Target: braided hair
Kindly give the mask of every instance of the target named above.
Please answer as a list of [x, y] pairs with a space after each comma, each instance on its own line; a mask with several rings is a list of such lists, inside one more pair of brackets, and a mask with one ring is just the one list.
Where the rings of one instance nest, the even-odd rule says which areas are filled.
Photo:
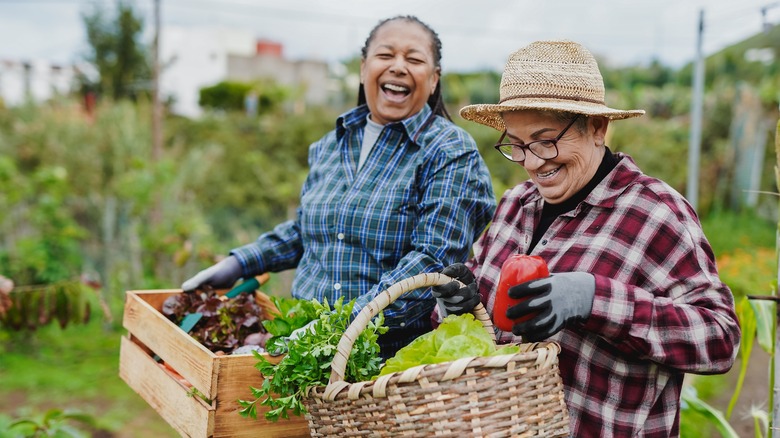
[[[368, 52], [368, 48], [373, 41], [379, 29], [384, 25], [392, 21], [401, 20], [411, 23], [415, 23], [421, 26], [430, 36], [434, 60], [434, 64], [436, 68], [441, 68], [441, 53], [442, 43], [437, 33], [429, 26], [414, 16], [408, 15], [400, 15], [382, 20], [372, 29], [361, 51], [362, 59], [366, 59]], [[441, 93], [441, 78], [437, 83], [434, 91], [429, 97], [427, 101], [432, 110], [434, 116], [439, 115], [451, 121], [453, 121], [444, 104]], [[365, 104], [366, 100], [364, 87], [361, 82], [358, 92], [358, 106]], [[426, 121], [425, 126], [433, 120], [430, 118]]]

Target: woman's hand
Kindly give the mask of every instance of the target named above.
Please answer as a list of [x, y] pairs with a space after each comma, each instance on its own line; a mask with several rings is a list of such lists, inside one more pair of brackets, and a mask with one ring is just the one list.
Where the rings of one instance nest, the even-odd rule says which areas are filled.
[[451, 314], [458, 315], [470, 312], [480, 301], [480, 297], [477, 291], [477, 285], [474, 277], [470, 270], [463, 263], [456, 263], [444, 268], [441, 273], [457, 280], [438, 286], [432, 286], [432, 295], [437, 299], [437, 303], [443, 317]]
[[583, 272], [572, 272], [568, 273], [555, 273], [546, 278], [530, 281], [511, 287], [508, 292], [509, 296], [516, 299], [526, 298], [526, 300], [509, 308], [506, 313], [507, 317], [511, 319], [516, 319], [539, 312], [529, 320], [513, 325], [512, 332], [516, 335], [522, 336], [524, 341], [533, 342], [541, 341], [555, 334], [563, 328], [567, 322], [587, 319], [591, 313], [595, 291], [595, 278], [592, 274]]
[[205, 285], [209, 285], [215, 288], [220, 289], [227, 288], [233, 285], [242, 275], [242, 268], [236, 257], [231, 255], [212, 266], [201, 271], [191, 278], [185, 281], [181, 286], [184, 292], [191, 292]]

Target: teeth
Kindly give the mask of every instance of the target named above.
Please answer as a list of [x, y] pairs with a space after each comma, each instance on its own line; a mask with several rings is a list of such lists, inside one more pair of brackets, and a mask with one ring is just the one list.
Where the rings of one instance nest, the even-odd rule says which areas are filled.
[[393, 84], [385, 84], [383, 87], [392, 91], [401, 92], [407, 92], [408, 88], [401, 86]]

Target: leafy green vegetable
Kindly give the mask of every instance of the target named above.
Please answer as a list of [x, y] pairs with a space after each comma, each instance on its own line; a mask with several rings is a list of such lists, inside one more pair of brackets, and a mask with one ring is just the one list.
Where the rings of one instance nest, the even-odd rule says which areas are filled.
[[270, 298], [280, 313], [274, 314], [272, 319], [262, 321], [263, 326], [269, 333], [273, 335], [266, 343], [265, 350], [274, 355], [278, 355], [287, 352], [287, 339], [293, 331], [304, 326], [311, 321], [317, 318], [318, 312], [314, 304], [315, 302], [283, 297], [271, 296]]
[[202, 315], [195, 326], [189, 331], [190, 335], [200, 343], [213, 352], [222, 351], [228, 353], [243, 345], [247, 336], [251, 334], [266, 331], [260, 324], [263, 317], [263, 310], [256, 302], [253, 294], [241, 294], [233, 298], [228, 299], [221, 297], [211, 288], [188, 293], [177, 294], [169, 297], [164, 301], [161, 311], [166, 317], [179, 326], [186, 316], [193, 313], [198, 313]]
[[381, 370], [380, 375], [403, 371], [414, 366], [447, 362], [468, 357], [487, 356], [518, 353], [520, 348], [516, 345], [509, 345], [497, 347], [491, 336], [485, 329], [480, 321], [476, 320], [472, 314], [464, 314], [462, 315], [451, 315], [445, 318], [437, 329], [419, 337], [398, 351], [394, 357], [387, 360]]
[[[351, 320], [351, 315], [355, 299], [343, 305], [343, 299], [339, 298], [331, 309], [326, 300], [322, 305], [314, 300], [310, 302], [316, 316], [312, 325], [299, 337], [289, 340], [286, 356], [276, 365], [272, 364], [262, 355], [255, 353], [259, 361], [256, 366], [264, 378], [261, 388], [251, 388], [252, 394], [256, 399], [252, 401], [239, 400], [240, 414], [245, 417], [257, 418], [256, 406], [258, 402], [270, 408], [265, 414], [265, 418], [271, 421], [276, 421], [280, 418], [288, 418], [288, 411], [292, 410], [295, 415], [303, 415], [306, 411], [303, 401], [310, 387], [327, 385], [331, 371], [331, 364], [339, 343]], [[347, 363], [344, 379], [348, 382], [354, 382], [370, 380], [379, 372], [381, 361], [379, 354], [378, 335], [386, 332], [387, 328], [383, 326], [383, 318], [381, 312], [357, 338]]]
[[488, 356], [491, 352], [491, 346], [480, 339], [470, 335], [456, 335], [443, 342], [436, 354], [437, 360], [448, 361], [464, 357]]

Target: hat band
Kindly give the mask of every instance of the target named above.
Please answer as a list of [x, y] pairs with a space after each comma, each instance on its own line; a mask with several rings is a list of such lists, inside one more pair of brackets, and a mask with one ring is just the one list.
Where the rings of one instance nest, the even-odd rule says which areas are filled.
[[587, 102], [596, 104], [605, 105], [605, 101], [601, 100], [582, 98], [549, 94], [524, 94], [518, 95], [510, 96], [500, 100], [499, 105], [509, 100], [519, 99], [526, 98], [535, 99], [533, 98], [552, 99], [569, 100], [576, 101]]

